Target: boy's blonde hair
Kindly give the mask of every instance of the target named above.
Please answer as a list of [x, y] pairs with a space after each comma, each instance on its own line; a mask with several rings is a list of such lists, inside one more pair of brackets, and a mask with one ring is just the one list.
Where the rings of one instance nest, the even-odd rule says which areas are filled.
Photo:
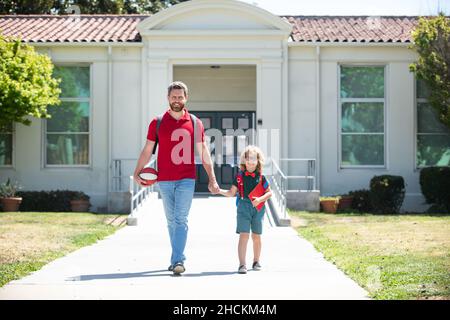
[[260, 148], [254, 145], [248, 145], [241, 154], [240, 159], [240, 169], [244, 171], [246, 168], [245, 162], [248, 158], [250, 153], [255, 153], [257, 156], [258, 164], [257, 162], [256, 170], [261, 173], [264, 165], [265, 160], [264, 157], [263, 153]]

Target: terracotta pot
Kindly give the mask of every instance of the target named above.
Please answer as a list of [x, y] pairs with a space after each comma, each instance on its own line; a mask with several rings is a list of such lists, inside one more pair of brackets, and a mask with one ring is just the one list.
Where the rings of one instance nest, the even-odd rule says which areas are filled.
[[335, 200], [321, 200], [320, 203], [324, 212], [329, 213], [336, 213], [338, 205], [338, 202]]
[[339, 201], [338, 209], [340, 210], [344, 210], [351, 209], [352, 201], [353, 201], [353, 197], [342, 197]]
[[71, 206], [71, 210], [75, 212], [86, 212], [88, 211], [90, 206], [90, 202], [87, 200], [71, 200], [70, 202]]
[[12, 197], [8, 198], [1, 198], [2, 207], [4, 212], [14, 212], [18, 211], [20, 205], [22, 201], [22, 198], [20, 197]]

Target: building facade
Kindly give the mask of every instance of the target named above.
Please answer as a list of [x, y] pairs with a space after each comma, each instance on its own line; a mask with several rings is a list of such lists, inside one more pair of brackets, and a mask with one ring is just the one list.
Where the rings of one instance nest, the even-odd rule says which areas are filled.
[[[232, 136], [224, 136], [220, 144], [216, 138], [211, 145], [218, 164], [216, 174], [225, 186], [236, 169], [236, 158], [247, 142], [261, 144], [270, 156], [277, 160], [284, 172], [292, 176], [304, 174], [306, 161], [289, 161], [285, 159], [314, 159], [316, 181], [315, 188], [323, 195], [342, 194], [351, 190], [368, 189], [370, 179], [375, 175], [389, 174], [402, 176], [407, 184], [403, 211], [421, 211], [427, 208], [419, 184], [420, 167], [432, 165], [450, 165], [450, 136], [448, 130], [439, 125], [426, 102], [426, 91], [416, 81], [408, 66], [418, 58], [411, 48], [411, 31], [417, 23], [418, 17], [348, 17], [276, 16], [253, 5], [231, 0], [193, 0], [172, 7], [152, 16], [131, 15], [27, 16], [0, 16], [0, 29], [3, 34], [19, 36], [39, 52], [50, 56], [56, 67], [55, 72], [62, 80], [61, 107], [54, 108], [52, 120], [32, 119], [32, 126], [16, 125], [3, 135], [4, 154], [0, 156], [0, 177], [16, 178], [26, 190], [82, 190], [89, 194], [95, 211], [107, 211], [116, 192], [126, 190], [138, 156], [145, 142], [149, 121], [167, 109], [167, 86], [171, 81], [180, 80], [189, 86], [188, 110], [200, 116], [207, 130], [225, 133], [229, 130], [249, 130], [250, 134], [239, 131]], [[307, 189], [303, 180], [290, 183], [290, 189]], [[198, 191], [202, 191], [203, 173], [198, 171]]]

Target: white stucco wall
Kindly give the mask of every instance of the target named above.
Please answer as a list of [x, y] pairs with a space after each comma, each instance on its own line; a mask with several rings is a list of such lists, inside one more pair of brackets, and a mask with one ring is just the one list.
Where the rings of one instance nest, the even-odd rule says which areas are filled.
[[[373, 176], [386, 174], [400, 175], [405, 179], [406, 187], [405, 199], [402, 211], [424, 210], [429, 206], [423, 205], [424, 199], [420, 191], [419, 172], [415, 167], [415, 105], [414, 78], [408, 67], [415, 58], [415, 54], [405, 47], [355, 47], [321, 46], [320, 51], [320, 68], [317, 69], [317, 56], [316, 47], [290, 47], [289, 52], [289, 121], [290, 135], [296, 138], [289, 141], [289, 158], [308, 157], [319, 158], [320, 176], [319, 186], [322, 195], [340, 194], [357, 189], [368, 189], [370, 180]], [[341, 63], [385, 64], [387, 69], [385, 81], [386, 93], [386, 126], [385, 130], [386, 142], [385, 147], [386, 159], [385, 168], [341, 168], [339, 161], [339, 137], [338, 68]], [[320, 94], [318, 100], [316, 92], [317, 71], [320, 70]], [[318, 131], [316, 119], [318, 113], [320, 122]], [[316, 150], [318, 140], [320, 144], [320, 151]], [[320, 108], [316, 103], [320, 100]]]
[[[112, 126], [111, 133], [112, 140], [111, 145], [111, 160], [121, 160], [121, 165], [122, 175], [127, 176], [132, 175], [141, 150], [141, 131], [147, 129], [142, 127], [142, 77], [141, 48], [117, 48], [113, 50], [112, 58], [111, 77], [112, 92], [111, 97], [111, 108], [112, 112], [111, 117]], [[113, 183], [122, 184], [122, 189], [127, 190], [129, 183], [129, 179], [124, 179], [120, 181], [116, 179]], [[147, 118], [148, 123], [151, 121]]]
[[[289, 141], [288, 154], [288, 158], [295, 159], [318, 158], [317, 152], [317, 125], [316, 121], [317, 114], [316, 83], [317, 85], [315, 54], [315, 48], [311, 47], [298, 47], [289, 49], [289, 62], [288, 99], [289, 103], [288, 112]], [[283, 168], [287, 170], [290, 175], [305, 175], [307, 163], [298, 161], [289, 163], [282, 162]], [[307, 189], [306, 180], [294, 180], [289, 183], [289, 188], [294, 189]]]
[[[81, 190], [91, 196], [92, 211], [106, 211], [109, 161], [108, 156], [108, 72], [107, 47], [46, 47], [38, 46], [37, 51], [50, 56], [54, 64], [59, 65], [78, 64], [91, 65], [91, 88], [90, 121], [91, 125], [90, 166], [86, 168], [66, 167], [51, 168], [45, 166], [44, 151], [45, 145], [44, 120], [32, 118], [32, 125], [28, 127], [23, 125], [17, 124], [14, 138], [15, 142], [13, 146], [14, 158], [14, 168], [4, 168], [0, 169], [2, 180], [7, 177], [16, 178], [25, 190]], [[118, 48], [112, 50], [113, 61], [112, 66], [114, 76], [112, 98], [114, 128], [112, 136], [115, 156], [136, 156], [138, 143], [139, 114], [140, 92], [140, 74], [139, 70], [140, 62], [132, 61], [134, 57], [126, 57], [122, 49]], [[134, 49], [134, 56], [140, 58], [140, 49]]]

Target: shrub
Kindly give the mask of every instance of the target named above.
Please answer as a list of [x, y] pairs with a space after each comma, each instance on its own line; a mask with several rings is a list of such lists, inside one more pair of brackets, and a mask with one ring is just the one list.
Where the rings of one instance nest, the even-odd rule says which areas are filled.
[[370, 193], [369, 195], [371, 204], [373, 209], [373, 213], [387, 214], [388, 213], [399, 213], [401, 207], [404, 199], [405, 193], [405, 185], [403, 177], [399, 176], [387, 175], [382, 175], [380, 176], [375, 176], [371, 179], [370, 184]]
[[420, 170], [420, 181], [421, 191], [425, 198], [427, 204], [434, 204], [430, 209], [439, 211], [443, 211], [450, 212], [450, 167], [427, 167]]
[[372, 207], [370, 201], [370, 191], [366, 189], [362, 189], [360, 190], [350, 191], [348, 194], [353, 197], [352, 206], [351, 205], [352, 208], [361, 212], [372, 212]]
[[13, 181], [13, 183], [9, 177], [6, 182], [1, 184], [0, 187], [0, 197], [8, 198], [15, 197], [18, 191], [21, 187], [18, 183], [17, 181]]
[[84, 200], [89, 201], [90, 199], [90, 197], [86, 194], [84, 192], [78, 191], [79, 192], [74, 192], [72, 196], [71, 200]]
[[23, 198], [22, 202], [20, 206], [20, 211], [27, 211], [50, 212], [71, 212], [70, 200], [74, 199], [74, 198], [78, 192], [74, 191], [64, 190], [58, 190], [54, 191], [21, 191], [16, 194]]

